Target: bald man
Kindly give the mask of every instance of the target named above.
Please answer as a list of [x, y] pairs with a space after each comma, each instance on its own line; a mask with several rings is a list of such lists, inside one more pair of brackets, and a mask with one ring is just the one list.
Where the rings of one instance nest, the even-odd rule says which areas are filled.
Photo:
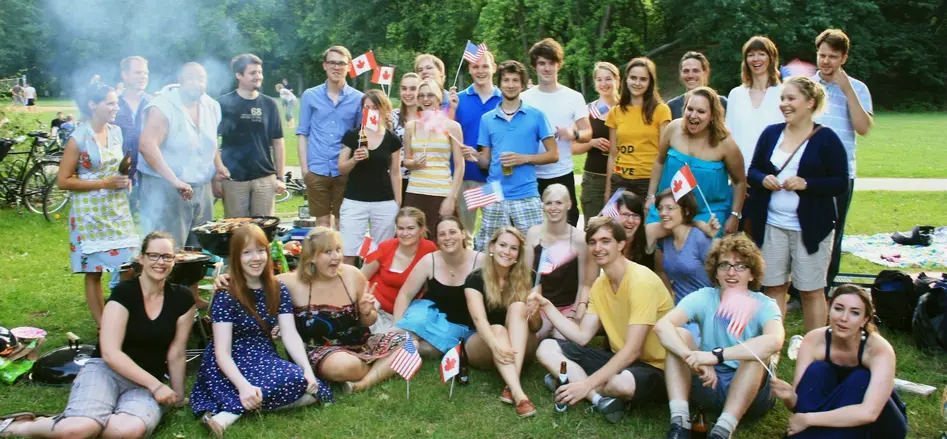
[[178, 246], [198, 245], [196, 238], [190, 231], [192, 227], [213, 219], [213, 198], [211, 180], [229, 178], [229, 172], [220, 159], [217, 131], [221, 116], [220, 105], [206, 94], [207, 73], [199, 63], [187, 63], [181, 69], [178, 77], [179, 83], [168, 86], [145, 107], [146, 118], [139, 142], [139, 165], [141, 192], [141, 205], [140, 209], [142, 236], [154, 231], [170, 232]]

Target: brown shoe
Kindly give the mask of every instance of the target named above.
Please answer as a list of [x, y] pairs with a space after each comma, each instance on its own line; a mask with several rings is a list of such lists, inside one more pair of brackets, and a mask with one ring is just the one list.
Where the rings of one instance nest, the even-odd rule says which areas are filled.
[[517, 414], [520, 418], [524, 418], [532, 416], [536, 413], [536, 408], [532, 402], [528, 399], [524, 399], [517, 403], [515, 409]]
[[220, 424], [216, 422], [208, 412], [206, 412], [201, 416], [201, 421], [204, 426], [212, 437], [219, 439], [223, 438], [224, 434], [224, 428]]
[[507, 404], [513, 405], [514, 403], [513, 397], [510, 389], [507, 385], [503, 390], [499, 398], [500, 401]]

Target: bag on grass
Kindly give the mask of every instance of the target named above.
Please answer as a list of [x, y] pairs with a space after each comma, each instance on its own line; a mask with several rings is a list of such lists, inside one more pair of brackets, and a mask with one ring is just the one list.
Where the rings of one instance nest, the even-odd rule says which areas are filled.
[[881, 325], [890, 329], [908, 332], [912, 330], [912, 323], [919, 296], [916, 290], [914, 282], [910, 276], [900, 270], [883, 270], [877, 276], [871, 290], [871, 295], [875, 305], [876, 313]]
[[938, 280], [921, 274], [917, 282], [917, 289], [924, 294], [920, 297], [914, 313], [912, 328], [915, 340], [919, 347], [929, 349], [941, 353], [947, 352], [947, 278]]

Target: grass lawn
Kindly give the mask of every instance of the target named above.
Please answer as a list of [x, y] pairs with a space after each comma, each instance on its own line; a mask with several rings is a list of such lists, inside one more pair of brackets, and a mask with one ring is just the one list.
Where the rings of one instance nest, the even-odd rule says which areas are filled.
[[[619, 425], [610, 425], [597, 415], [584, 413], [584, 403], [561, 415], [553, 412], [551, 395], [542, 384], [543, 369], [532, 363], [522, 373], [525, 389], [539, 409], [537, 416], [527, 420], [516, 419], [513, 409], [496, 400], [503, 384], [494, 372], [473, 371], [470, 387], [455, 387], [453, 399], [447, 399], [447, 388], [440, 384], [434, 360], [426, 362], [412, 384], [412, 399], [405, 400], [405, 381], [395, 379], [359, 395], [338, 398], [338, 403], [331, 407], [302, 409], [284, 413], [247, 416], [226, 433], [231, 438], [336, 437], [452, 437], [475, 438], [512, 437], [619, 437], [658, 438], [665, 434], [668, 412], [666, 404], [655, 404], [637, 408]], [[0, 325], [10, 328], [23, 325], [40, 326], [51, 333], [44, 351], [65, 345], [65, 331], [73, 331], [89, 343], [94, 341], [95, 329], [84, 302], [81, 277], [69, 274], [66, 223], [50, 224], [37, 215], [18, 216], [12, 209], [0, 211], [0, 293]], [[917, 223], [942, 224], [942, 215], [928, 207], [947, 204], [947, 193], [912, 193], [858, 192], [854, 201], [849, 233], [874, 233], [905, 229]], [[917, 350], [908, 334], [885, 333], [898, 352], [898, 377], [943, 388], [947, 383], [947, 356], [933, 356]], [[0, 413], [22, 410], [57, 412], [63, 410], [69, 390], [22, 383], [0, 387]], [[929, 398], [905, 395], [913, 438], [932, 438], [946, 427], [939, 411], [939, 392]], [[789, 412], [779, 405], [762, 419], [741, 422], [736, 438], [775, 438], [784, 433]], [[187, 409], [169, 413], [156, 433], [156, 438], [206, 437], [206, 433]], [[882, 267], [845, 256], [842, 270], [875, 273]], [[793, 313], [787, 318], [787, 334], [801, 333], [801, 314]], [[784, 356], [778, 371], [781, 378], [791, 380], [793, 362]], [[301, 198], [276, 205], [279, 211], [294, 211]]]

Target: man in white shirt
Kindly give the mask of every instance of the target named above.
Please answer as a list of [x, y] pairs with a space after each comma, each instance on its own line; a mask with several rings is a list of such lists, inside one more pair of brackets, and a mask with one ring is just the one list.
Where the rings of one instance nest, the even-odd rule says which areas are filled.
[[[568, 221], [573, 227], [577, 224], [579, 215], [573, 171], [572, 146], [573, 142], [583, 143], [590, 141], [592, 133], [587, 106], [584, 97], [578, 92], [558, 83], [558, 73], [563, 64], [564, 54], [561, 45], [551, 38], [546, 38], [534, 44], [529, 52], [531, 65], [536, 70], [539, 82], [538, 86], [530, 88], [521, 94], [521, 98], [524, 103], [538, 109], [544, 113], [556, 138], [559, 149], [559, 160], [555, 163], [536, 166], [540, 197], [548, 186], [557, 183], [565, 185], [569, 191], [572, 204], [568, 216]], [[586, 213], [586, 216], [594, 215], [599, 212]]]
[[25, 84], [23, 88], [22, 94], [22, 98], [25, 100], [25, 104], [29, 112], [35, 112], [35, 103], [37, 95], [36, 89], [30, 84]]

